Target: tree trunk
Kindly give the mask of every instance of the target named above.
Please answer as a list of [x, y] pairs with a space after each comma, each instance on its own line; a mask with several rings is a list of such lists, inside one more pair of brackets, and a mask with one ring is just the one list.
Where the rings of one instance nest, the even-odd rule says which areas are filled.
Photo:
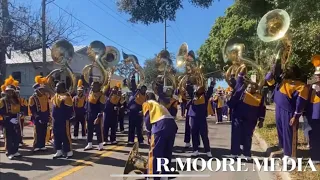
[[6, 77], [6, 52], [8, 44], [8, 38], [9, 38], [8, 34], [11, 29], [12, 29], [9, 18], [8, 4], [8, 0], [1, 0], [1, 8], [2, 16], [1, 18], [3, 19], [2, 24], [2, 31], [0, 37], [0, 59], [0, 85], [2, 85], [3, 84]]
[[2, 85], [3, 84], [6, 77], [6, 49], [4, 44], [1, 44], [0, 53], [0, 85]]

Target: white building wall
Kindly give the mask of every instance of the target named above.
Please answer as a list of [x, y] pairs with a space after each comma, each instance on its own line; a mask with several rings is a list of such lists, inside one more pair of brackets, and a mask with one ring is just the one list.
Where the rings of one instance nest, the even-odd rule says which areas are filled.
[[[20, 72], [21, 74], [21, 80], [20, 84], [21, 92], [21, 96], [27, 98], [32, 95], [34, 91], [32, 87], [34, 84], [34, 78], [36, 75], [40, 75], [41, 69], [34, 69], [33, 65], [30, 63], [15, 63], [11, 64], [7, 64], [7, 71], [6, 69], [7, 77], [15, 72]], [[70, 64], [70, 66], [74, 73], [80, 76], [85, 65], [90, 64], [91, 64], [91, 62], [87, 56], [82, 54], [76, 53], [75, 53], [74, 57]], [[48, 62], [47, 67], [50, 71], [51, 70], [60, 68], [60, 66], [52, 62]], [[96, 76], [101, 77], [101, 74], [98, 68], [94, 68], [93, 71], [93, 75]], [[62, 73], [60, 79], [66, 82], [66, 75], [68, 74]]]

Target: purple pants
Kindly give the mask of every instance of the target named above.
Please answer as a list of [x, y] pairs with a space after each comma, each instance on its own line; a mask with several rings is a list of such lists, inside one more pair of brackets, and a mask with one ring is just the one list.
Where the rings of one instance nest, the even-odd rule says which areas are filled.
[[317, 120], [313, 119], [314, 120], [308, 120], [308, 122], [312, 129], [313, 130], [309, 131], [309, 135], [310, 151], [311, 159], [314, 161], [320, 161], [320, 140], [319, 142], [320, 134], [320, 121], [318, 118]]
[[[251, 149], [253, 132], [257, 122], [255, 120], [254, 122], [252, 121], [236, 118], [234, 118], [232, 122], [232, 126], [231, 143], [231, 154], [234, 155], [239, 155], [239, 157], [242, 153], [245, 156], [251, 157]], [[241, 151], [240, 146], [241, 145], [243, 145], [243, 149]]]
[[222, 118], [223, 113], [223, 111], [222, 113], [223, 108], [216, 108], [216, 113], [217, 111], [216, 115], [218, 120], [218, 122], [222, 122], [223, 120], [223, 116]]
[[190, 119], [188, 115], [187, 115], [185, 119], [185, 129], [184, 142], [186, 143], [190, 143], [191, 137], [191, 130], [189, 122], [189, 118]]
[[228, 106], [223, 106], [222, 109], [222, 115], [228, 116]]
[[[175, 138], [175, 134], [166, 132], [158, 132], [160, 133], [153, 134], [151, 135], [150, 144], [149, 156], [148, 167], [148, 174], [161, 174], [165, 173], [163, 168], [162, 167], [162, 172], [158, 172], [157, 169], [157, 158], [167, 158], [169, 161], [169, 165], [171, 162], [172, 156]], [[154, 178], [155, 180], [159, 179], [160, 180], [160, 178]]]
[[202, 119], [195, 117], [190, 117], [190, 123], [192, 135], [192, 141], [193, 151], [199, 151], [200, 139], [199, 135], [200, 135], [203, 142], [203, 145], [206, 153], [211, 151], [210, 146], [210, 144], [208, 136], [208, 126], [206, 118], [202, 118]]
[[182, 102], [180, 103], [181, 111], [181, 115], [182, 117], [185, 116], [186, 110], [186, 102]]
[[[294, 113], [295, 112], [290, 112], [280, 107], [276, 106], [275, 113], [276, 111], [276, 116], [275, 114], [276, 119], [277, 133], [278, 133], [279, 147], [283, 148], [284, 154], [284, 155], [289, 156], [293, 155], [292, 154], [292, 149], [293, 129], [290, 125], [290, 119], [293, 117]], [[297, 131], [299, 126], [297, 126]], [[295, 147], [293, 148], [298, 148], [296, 147]]]

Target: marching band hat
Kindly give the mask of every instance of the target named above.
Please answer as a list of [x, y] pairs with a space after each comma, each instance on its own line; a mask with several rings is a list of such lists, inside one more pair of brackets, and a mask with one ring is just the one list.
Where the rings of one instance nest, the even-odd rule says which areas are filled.
[[83, 85], [83, 81], [80, 79], [78, 80], [77, 89], [78, 91], [82, 91], [84, 87]]
[[8, 90], [16, 91], [16, 86], [18, 86], [19, 82], [17, 81], [10, 75], [5, 81], [4, 85], [1, 87], [3, 91], [4, 88], [4, 91], [10, 91]]
[[320, 55], [314, 55], [312, 58], [312, 63], [315, 67], [315, 71], [314, 74], [316, 75], [320, 75]]
[[44, 88], [44, 84], [46, 83], [47, 79], [46, 77], [43, 77], [40, 75], [36, 76], [35, 77], [35, 84], [33, 86], [34, 90], [38, 90]]

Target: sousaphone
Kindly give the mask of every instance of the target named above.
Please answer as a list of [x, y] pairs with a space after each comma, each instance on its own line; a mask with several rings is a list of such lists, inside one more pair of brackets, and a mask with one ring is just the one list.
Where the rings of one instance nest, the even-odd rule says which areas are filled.
[[[124, 171], [124, 175], [129, 173], [134, 172], [137, 174], [145, 174], [147, 171], [147, 165], [148, 161], [140, 154], [138, 150], [139, 150], [139, 144], [137, 141], [134, 145], [132, 150], [130, 151], [128, 159], [126, 163]], [[127, 178], [128, 177], [124, 177], [123, 180], [126, 180]]]

